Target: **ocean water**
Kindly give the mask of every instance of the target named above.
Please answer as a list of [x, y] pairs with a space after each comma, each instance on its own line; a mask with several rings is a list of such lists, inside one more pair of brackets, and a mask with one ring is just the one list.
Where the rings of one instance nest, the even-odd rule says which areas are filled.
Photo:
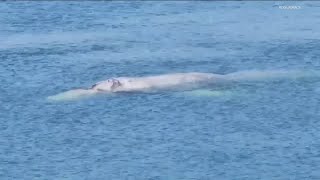
[[[197, 95], [166, 92], [150, 94], [135, 94], [95, 97], [83, 100], [67, 102], [47, 102], [47, 97], [70, 89], [89, 86], [98, 81], [117, 76], [139, 76], [178, 72], [207, 72], [223, 74], [252, 69], [296, 69], [306, 71], [320, 69], [320, 2], [253, 2], [167, 1], [107, 2], [99, 1], [89, 2], [64, 1], [41, 2], [31, 1], [9, 2], [0, 2], [0, 179], [90, 179], [99, 180], [128, 179], [172, 180], [263, 179], [320, 179], [320, 108], [320, 83], [318, 78], [294, 79], [237, 84], [224, 87], [216, 87], [219, 91], [231, 93], [220, 93], [216, 96]], [[299, 5], [297, 10], [282, 9], [278, 6]]]

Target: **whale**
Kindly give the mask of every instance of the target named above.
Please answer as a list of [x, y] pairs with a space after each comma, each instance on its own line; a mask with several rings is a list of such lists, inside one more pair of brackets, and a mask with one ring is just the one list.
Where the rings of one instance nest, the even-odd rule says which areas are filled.
[[212, 83], [216, 83], [223, 80], [223, 76], [216, 74], [191, 72], [193, 73], [176, 73], [160, 75], [149, 76], [141, 77], [125, 77], [111, 78], [104, 81], [99, 82], [93, 85], [90, 89], [99, 92], [110, 92], [114, 93], [125, 92], [151, 92], [163, 90], [184, 89], [190, 89], [202, 87], [208, 85]]
[[51, 96], [47, 99], [56, 101], [65, 100], [74, 100], [82, 98], [89, 97], [99, 94], [108, 94], [131, 93], [146, 93], [164, 91], [188, 91], [201, 92], [201, 94], [221, 94], [215, 92], [211, 93], [203, 89], [228, 83], [231, 84], [247, 81], [247, 82], [262, 81], [273, 79], [295, 79], [314, 75], [314, 73], [307, 73], [300, 71], [276, 70], [266, 70], [262, 71], [256, 70], [250, 70], [246, 71], [242, 71], [226, 74], [219, 74], [198, 72], [178, 73], [174, 73], [136, 77], [115, 77], [100, 81], [87, 88], [74, 89]]

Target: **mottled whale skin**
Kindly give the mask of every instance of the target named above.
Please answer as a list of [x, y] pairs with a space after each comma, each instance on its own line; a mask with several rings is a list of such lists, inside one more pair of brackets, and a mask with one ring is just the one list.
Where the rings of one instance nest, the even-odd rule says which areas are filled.
[[214, 74], [208, 73], [198, 73], [194, 72], [192, 73], [179, 73], [159, 75], [154, 76], [138, 77], [122, 77], [107, 79], [109, 80], [99, 82], [94, 85], [90, 89], [100, 92], [144, 92], [161, 90], [180, 89], [190, 89], [198, 87], [198, 88], [215, 82], [221, 81], [225, 78], [221, 75]]
[[60, 101], [69, 100], [73, 100], [81, 98], [88, 97], [98, 94], [105, 93], [110, 93], [133, 92], [151, 92], [167, 90], [188, 90], [200, 88], [216, 82], [220, 81], [224, 78], [222, 75], [218, 75], [209, 73], [198, 73], [194, 72], [192, 73], [176, 73], [160, 75], [141, 77], [123, 77], [111, 78], [104, 81], [101, 81], [95, 84], [91, 88], [85, 89], [77, 89], [71, 90], [48, 97], [48, 100]]
[[140, 77], [120, 77], [107, 79], [107, 80], [98, 82], [91, 87], [86, 89], [76, 89], [65, 92], [52, 96], [47, 97], [50, 100], [70, 100], [91, 96], [96, 94], [105, 93], [137, 92], [149, 92], [173, 90], [178, 91], [194, 90], [219, 85], [219, 83], [234, 83], [238, 81], [258, 81], [270, 79], [281, 78], [296, 78], [315, 75], [315, 73], [307, 73], [299, 71], [271, 70], [267, 71], [249, 70], [251, 71], [241, 71], [233, 73], [223, 75], [219, 74], [207, 73], [194, 72], [186, 73], [175, 73], [159, 75]]

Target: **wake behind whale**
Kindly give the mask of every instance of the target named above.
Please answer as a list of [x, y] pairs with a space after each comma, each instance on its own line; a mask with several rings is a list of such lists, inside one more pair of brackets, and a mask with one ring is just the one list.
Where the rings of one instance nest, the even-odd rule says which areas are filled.
[[318, 76], [319, 73], [312, 71], [304, 72], [306, 71], [286, 70], [266, 70], [262, 71], [256, 70], [250, 70], [248, 71], [242, 71], [221, 75], [223, 74], [203, 73], [198, 72], [182, 73], [176, 73], [139, 77], [123, 77], [111, 78], [104, 81], [101, 81], [86, 89], [76, 89], [64, 92], [48, 97], [48, 100], [59, 101], [73, 100], [93, 96], [99, 94], [111, 94], [127, 92], [138, 92], [143, 93], [165, 91], [191, 91], [218, 86], [225, 83], [250, 82], [271, 80], [284, 79], [298, 79], [308, 77], [313, 77]]

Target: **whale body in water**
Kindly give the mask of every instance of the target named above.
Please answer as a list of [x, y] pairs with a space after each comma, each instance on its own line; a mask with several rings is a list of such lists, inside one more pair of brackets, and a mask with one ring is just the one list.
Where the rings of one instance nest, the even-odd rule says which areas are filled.
[[111, 92], [115, 93], [120, 92], [149, 92], [162, 90], [185, 89], [191, 89], [196, 87], [200, 87], [223, 80], [223, 76], [215, 74], [207, 73], [198, 73], [192, 72], [194, 73], [177, 73], [160, 75], [141, 77], [125, 77], [111, 78], [105, 81], [102, 81], [95, 84], [89, 89], [100, 92]]
[[85, 89], [76, 89], [65, 92], [52, 96], [47, 97], [50, 100], [70, 100], [77, 99], [103, 93], [142, 92], [151, 92], [172, 90], [181, 91], [193, 90], [198, 89], [215, 86], [221, 83], [232, 83], [246, 81], [258, 81], [271, 79], [288, 78], [295, 78], [304, 77], [311, 74], [304, 73], [300, 71], [292, 71], [276, 70], [262, 71], [253, 70], [249, 71], [242, 71], [223, 75], [219, 74], [207, 73], [194, 72], [186, 73], [175, 73], [159, 75], [148, 76], [142, 77], [119, 77], [107, 79], [107, 80], [98, 82], [90, 87]]

